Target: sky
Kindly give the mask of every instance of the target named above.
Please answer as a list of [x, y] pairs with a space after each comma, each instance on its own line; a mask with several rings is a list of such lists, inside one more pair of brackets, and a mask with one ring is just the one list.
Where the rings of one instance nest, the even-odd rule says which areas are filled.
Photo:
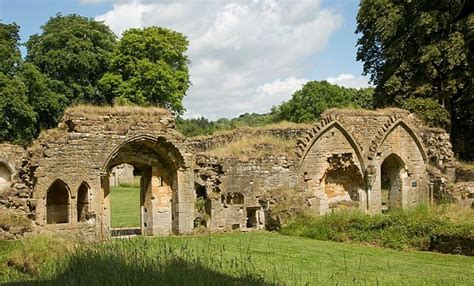
[[238, 1], [170, 0], [0, 0], [0, 19], [5, 23], [16, 22], [20, 27], [21, 42], [26, 42], [31, 35], [41, 32], [41, 27], [50, 17], [60, 13], [64, 15], [73, 13], [104, 21], [119, 38], [125, 29], [152, 26], [166, 27], [180, 32], [188, 37], [190, 44], [187, 54], [190, 60], [190, 75], [192, 84], [184, 100], [185, 118], [203, 116], [212, 120], [224, 117], [231, 118], [247, 112], [266, 113], [274, 106], [290, 99], [292, 94], [309, 80], [324, 80], [347, 87], [359, 88], [368, 86], [368, 78], [362, 75], [362, 63], [356, 61], [356, 17], [359, 0], [242, 0]]

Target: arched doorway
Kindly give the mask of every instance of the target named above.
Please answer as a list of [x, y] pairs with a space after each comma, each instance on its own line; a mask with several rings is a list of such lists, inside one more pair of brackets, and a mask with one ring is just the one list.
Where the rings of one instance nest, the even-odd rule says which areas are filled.
[[406, 182], [407, 174], [403, 160], [395, 154], [391, 154], [385, 158], [381, 165], [381, 171], [380, 169], [381, 179], [381, 194], [382, 212], [385, 212], [394, 209], [402, 207], [403, 203], [403, 193], [406, 188]]
[[46, 218], [47, 224], [51, 224], [70, 223], [70, 192], [68, 186], [64, 182], [60, 180], [56, 180], [49, 188], [47, 192], [46, 202], [47, 214]]
[[[122, 144], [113, 152], [107, 161], [105, 167], [108, 174], [102, 177], [102, 188], [104, 193], [102, 217], [104, 236], [112, 235], [137, 234], [148, 235], [168, 235], [173, 232], [178, 232], [178, 224], [179, 214], [177, 209], [178, 177], [178, 171], [183, 163], [183, 159], [177, 149], [163, 138], [143, 137], [139, 137], [127, 141]], [[111, 211], [114, 207], [113, 193], [111, 193], [109, 178], [109, 174], [113, 168], [123, 164], [128, 164], [133, 166], [134, 174], [140, 177], [137, 186], [137, 190], [139, 198], [139, 204], [135, 207], [139, 209], [140, 223], [139, 227], [113, 228], [111, 224]]]
[[12, 173], [9, 167], [9, 166], [4, 163], [0, 162], [0, 191], [4, 190], [10, 187], [11, 177], [12, 177]]
[[87, 220], [87, 216], [89, 212], [89, 205], [90, 207], [89, 200], [89, 187], [87, 183], [83, 182], [80, 186], [78, 190], [77, 199], [77, 221], [80, 222], [84, 222]]

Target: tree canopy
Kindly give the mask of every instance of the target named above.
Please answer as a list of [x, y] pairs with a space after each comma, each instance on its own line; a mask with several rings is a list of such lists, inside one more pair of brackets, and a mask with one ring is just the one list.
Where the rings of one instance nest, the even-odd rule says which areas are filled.
[[66, 105], [66, 98], [59, 92], [64, 90], [64, 86], [61, 82], [50, 79], [41, 73], [34, 65], [22, 62], [19, 50], [19, 27], [15, 24], [4, 24], [0, 23], [0, 35], [1, 39], [0, 43], [1, 57], [0, 61], [2, 65], [0, 72], [0, 140], [10, 141], [21, 144], [27, 144], [37, 135], [42, 128], [49, 128], [55, 126], [59, 120]]
[[371, 109], [373, 105], [372, 97], [373, 91], [371, 88], [361, 89], [346, 88], [336, 85], [331, 84], [326, 81], [309, 81], [299, 90], [295, 92], [290, 100], [272, 109], [272, 112], [277, 120], [285, 120], [295, 122], [313, 122], [319, 119], [321, 114], [326, 110], [330, 108], [345, 107], [366, 108]]
[[27, 50], [26, 61], [31, 63], [38, 67], [41, 72], [52, 79], [64, 82], [69, 103], [75, 103], [84, 102], [98, 104], [110, 103], [97, 92], [97, 82], [109, 68], [111, 58], [116, 45], [116, 38], [112, 31], [104, 23], [88, 18], [74, 14], [65, 16], [59, 14], [49, 19], [42, 27], [42, 33], [31, 36], [26, 44]]
[[384, 0], [362, 0], [357, 17], [357, 33], [359, 33], [357, 59], [363, 61], [365, 74], [369, 75], [375, 87], [375, 103], [377, 107], [390, 106], [398, 106], [416, 112], [430, 124], [452, 130], [452, 136], [456, 151], [466, 156], [472, 156], [474, 143], [473, 139], [474, 97], [473, 73], [474, 69], [473, 41], [474, 33], [474, 15], [457, 22], [452, 22], [461, 7], [461, 1], [453, 0], [432, 1], [428, 0], [408, 1]]
[[158, 105], [179, 113], [185, 112], [182, 101], [190, 85], [188, 67], [189, 61], [185, 53], [188, 46], [188, 39], [180, 33], [162, 27], [149, 27], [142, 29], [132, 29], [125, 31], [112, 58], [110, 70], [100, 79], [100, 89], [105, 98], [110, 99], [115, 97], [116, 103], [123, 104], [130, 103], [140, 105]]

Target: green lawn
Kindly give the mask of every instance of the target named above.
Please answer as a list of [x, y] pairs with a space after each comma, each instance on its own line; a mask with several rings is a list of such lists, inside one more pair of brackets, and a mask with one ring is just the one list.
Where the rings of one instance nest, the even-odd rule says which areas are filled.
[[[48, 265], [33, 278], [37, 280], [47, 279], [46, 285], [133, 285], [139, 281], [139, 285], [321, 285], [474, 285], [474, 257], [441, 254], [415, 251], [403, 252], [393, 250], [286, 236], [274, 233], [261, 232], [158, 238], [139, 237], [132, 239], [117, 239], [107, 242], [76, 248], [75, 254], [69, 256], [59, 255], [59, 260], [52, 263], [41, 262], [41, 265]], [[19, 242], [7, 242], [12, 245], [1, 250], [12, 249], [17, 252], [23, 248], [18, 248]], [[27, 261], [33, 250], [29, 247], [27, 252], [20, 255]], [[1, 264], [5, 267], [5, 255], [0, 254]], [[63, 245], [58, 242], [49, 245]], [[4, 282], [12, 278], [4, 277]]]
[[124, 187], [111, 187], [111, 221], [112, 227], [140, 227], [140, 188]]

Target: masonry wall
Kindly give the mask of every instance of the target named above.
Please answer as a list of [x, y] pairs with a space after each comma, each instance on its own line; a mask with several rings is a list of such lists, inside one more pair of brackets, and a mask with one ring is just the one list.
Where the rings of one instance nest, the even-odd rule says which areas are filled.
[[[263, 229], [265, 225], [265, 217], [267, 210], [267, 197], [278, 191], [289, 191], [296, 188], [297, 182], [296, 162], [283, 155], [276, 155], [244, 161], [233, 159], [221, 159], [198, 156], [196, 174], [204, 183], [208, 182], [207, 191], [211, 209], [209, 216], [208, 228], [212, 230], [249, 229]], [[251, 224], [248, 219], [255, 212], [257, 219], [256, 225]]]

